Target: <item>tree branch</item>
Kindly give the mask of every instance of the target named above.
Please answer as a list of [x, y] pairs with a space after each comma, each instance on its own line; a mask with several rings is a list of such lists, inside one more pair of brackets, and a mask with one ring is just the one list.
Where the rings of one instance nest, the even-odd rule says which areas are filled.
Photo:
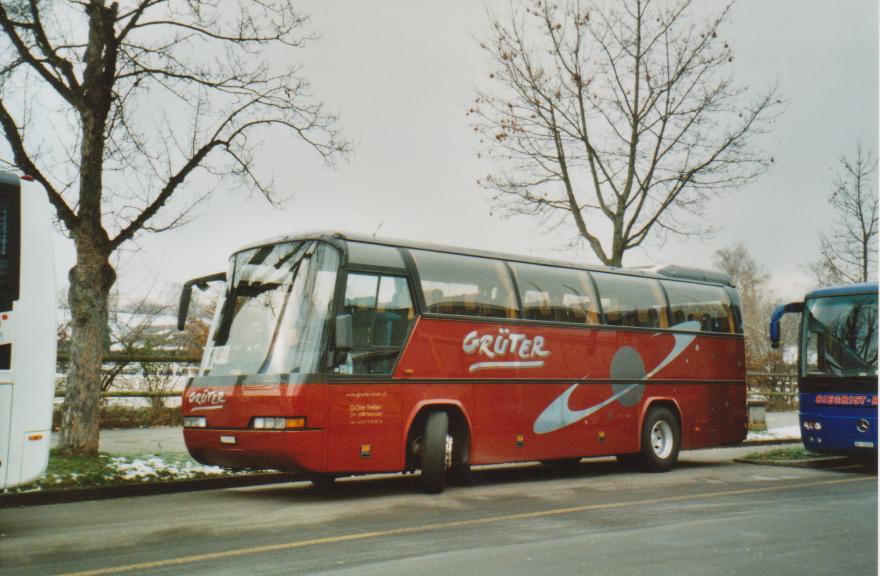
[[44, 187], [51, 203], [56, 210], [58, 216], [68, 230], [74, 231], [79, 226], [79, 219], [50, 181], [37, 167], [32, 160], [26, 150], [17, 124], [5, 106], [4, 100], [0, 99], [0, 121], [7, 141], [11, 147], [16, 165], [26, 174], [32, 177]]

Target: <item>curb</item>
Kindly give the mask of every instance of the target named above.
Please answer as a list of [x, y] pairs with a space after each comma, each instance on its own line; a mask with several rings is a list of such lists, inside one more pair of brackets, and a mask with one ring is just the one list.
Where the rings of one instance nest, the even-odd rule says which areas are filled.
[[752, 446], [775, 445], [780, 444], [801, 443], [802, 439], [799, 437], [783, 437], [781, 438], [765, 438], [746, 440], [735, 445], [731, 446]]
[[846, 456], [831, 456], [827, 457], [822, 457], [794, 460], [772, 460], [750, 459], [746, 458], [734, 459], [734, 462], [754, 465], [777, 466], [799, 468], [831, 468], [849, 461]]
[[138, 496], [144, 496], [230, 488], [293, 482], [307, 480], [303, 474], [293, 473], [263, 473], [247, 475], [160, 482], [151, 482], [71, 489], [67, 490], [52, 490], [6, 494], [0, 494], [0, 509], [25, 506], [34, 506]]

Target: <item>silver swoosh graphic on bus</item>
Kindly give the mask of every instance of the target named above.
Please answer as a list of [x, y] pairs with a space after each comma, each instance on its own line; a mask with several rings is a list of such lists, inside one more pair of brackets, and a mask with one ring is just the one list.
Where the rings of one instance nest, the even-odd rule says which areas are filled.
[[[567, 389], [544, 409], [533, 424], [533, 431], [537, 434], [546, 434], [566, 427], [600, 410], [626, 394], [640, 384], [636, 383], [627, 386], [600, 403], [581, 410], [571, 410], [569, 406], [569, 398], [580, 384], [576, 383]], [[652, 370], [641, 379], [648, 380], [673, 361], [692, 343], [696, 336], [696, 332], [692, 334], [674, 334], [674, 346], [667, 356]], [[698, 321], [688, 321], [673, 326], [672, 329], [699, 331], [701, 327]]]

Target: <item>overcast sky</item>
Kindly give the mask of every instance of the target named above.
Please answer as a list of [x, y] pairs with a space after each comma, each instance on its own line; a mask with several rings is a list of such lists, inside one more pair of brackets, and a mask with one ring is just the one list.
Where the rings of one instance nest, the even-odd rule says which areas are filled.
[[[203, 206], [197, 219], [183, 228], [156, 236], [145, 235], [128, 247], [119, 260], [119, 290], [124, 294], [151, 292], [157, 296], [167, 294], [167, 287], [193, 277], [224, 270], [229, 254], [242, 245], [271, 236], [321, 229], [332, 229], [404, 239], [596, 263], [592, 253], [564, 248], [574, 231], [549, 236], [528, 218], [505, 219], [493, 214], [486, 194], [475, 182], [492, 168], [476, 156], [477, 140], [464, 113], [477, 85], [484, 85], [489, 65], [477, 44], [486, 27], [485, 5], [476, 1], [416, 2], [411, 0], [357, 1], [299, 1], [320, 38], [294, 55], [300, 58], [319, 98], [340, 115], [340, 126], [357, 147], [350, 159], [329, 170], [313, 152], [264, 146], [263, 167], [272, 171], [277, 187], [294, 198], [279, 211], [246, 190], [220, 190]], [[667, 263], [711, 267], [714, 251], [741, 241], [772, 275], [774, 288], [782, 298], [798, 298], [811, 285], [803, 267], [817, 257], [818, 233], [830, 225], [827, 194], [840, 155], [852, 155], [858, 143], [876, 150], [878, 138], [878, 10], [876, 0], [738, 0], [724, 33], [734, 47], [734, 78], [759, 93], [775, 82], [789, 103], [774, 132], [760, 142], [775, 157], [775, 168], [752, 185], [716, 201], [710, 216], [718, 234], [708, 241], [670, 241], [626, 254], [625, 266]], [[70, 240], [57, 237], [58, 279], [63, 282], [74, 257]], [[700, 5], [721, 8], [723, 3], [706, 1]]]

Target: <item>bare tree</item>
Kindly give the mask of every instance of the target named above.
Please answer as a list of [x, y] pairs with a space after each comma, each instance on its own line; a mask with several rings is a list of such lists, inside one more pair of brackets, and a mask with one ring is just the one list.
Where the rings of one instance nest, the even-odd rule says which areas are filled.
[[[120, 308], [118, 298], [110, 308], [109, 343], [111, 351], [129, 355], [129, 359], [122, 358], [110, 363], [105, 362], [102, 390], [108, 390], [120, 375], [134, 371], [136, 378], [126, 378], [128, 385], [134, 384], [140, 392], [169, 392], [180, 382], [179, 365], [160, 357], [199, 357], [205, 344], [211, 320], [211, 302], [202, 295], [191, 302], [189, 319], [185, 331], [179, 333], [176, 328], [177, 289], [158, 300], [146, 298]], [[158, 415], [165, 406], [165, 397], [152, 395], [149, 400], [153, 415]]]
[[840, 169], [834, 176], [829, 202], [835, 212], [835, 221], [829, 234], [820, 235], [820, 259], [809, 267], [818, 285], [866, 282], [877, 275], [878, 198], [874, 178], [878, 165], [876, 155], [858, 145], [854, 159], [840, 158]]
[[[167, 392], [176, 383], [180, 364], [168, 358], [184, 360], [200, 357], [206, 343], [218, 294], [213, 290], [205, 294], [195, 293], [189, 307], [188, 321], [184, 332], [176, 329], [177, 298], [179, 291], [179, 285], [157, 300], [149, 296], [123, 303], [117, 290], [112, 290], [108, 303], [108, 323], [103, 350], [112, 353], [104, 358], [101, 377], [101, 393], [119, 389], [121, 378], [134, 373], [139, 374], [137, 390]], [[58, 346], [63, 358], [67, 356], [70, 337], [69, 306], [62, 300], [63, 319], [58, 328]], [[164, 406], [164, 398], [151, 398], [153, 408]]]
[[[166, 330], [161, 332], [161, 317], [173, 315], [173, 305], [170, 298], [164, 303], [153, 300], [146, 296], [136, 301], [125, 304], [121, 303], [118, 291], [114, 290], [111, 294], [108, 306], [108, 316], [107, 333], [105, 341], [105, 351], [116, 352], [135, 358], [162, 352], [171, 353], [176, 352], [176, 331]], [[115, 386], [119, 376], [135, 368], [134, 364], [144, 364], [130, 359], [122, 359], [107, 363], [105, 358], [101, 387], [102, 392], [108, 391]]]
[[491, 59], [490, 90], [478, 92], [474, 105], [468, 110], [485, 151], [495, 160], [499, 170], [481, 182], [508, 214], [538, 215], [546, 226], [575, 225], [579, 241], [585, 241], [603, 264], [620, 266], [626, 251], [643, 245], [650, 236], [700, 233], [710, 228], [700, 219], [710, 199], [718, 192], [746, 185], [765, 171], [773, 160], [750, 147], [751, 136], [769, 131], [780, 104], [775, 88], [746, 102], [747, 88], [735, 85], [727, 72], [734, 55], [718, 33], [730, 11], [729, 5], [704, 24], [695, 24], [689, 0], [669, 4], [660, 0], [627, 0], [619, 2], [565, 1], [559, 3], [537, 0], [522, 12], [514, 8], [503, 19], [490, 12], [491, 29], [482, 47]]
[[[777, 370], [778, 356], [770, 346], [769, 333], [769, 323], [772, 312], [777, 303], [769, 287], [770, 275], [752, 256], [741, 243], [715, 251], [714, 267], [728, 274], [734, 279], [740, 296], [745, 336], [745, 347], [746, 363], [748, 371], [761, 372]], [[784, 328], [791, 330], [787, 323]]]
[[[76, 263], [70, 271], [71, 361], [59, 448], [65, 453], [94, 454], [98, 446], [98, 409], [102, 348], [107, 322], [109, 292], [117, 277], [110, 256], [141, 233], [162, 231], [181, 224], [201, 198], [223, 183], [245, 185], [260, 191], [270, 202], [279, 200], [272, 185], [255, 163], [260, 141], [272, 135], [275, 147], [303, 143], [328, 161], [349, 149], [335, 128], [335, 117], [325, 112], [297, 68], [290, 65], [291, 51], [308, 39], [304, 16], [294, 10], [289, 0], [67, 0], [0, 0], [0, 123], [13, 158], [10, 163], [43, 185], [62, 225], [76, 246]], [[197, 174], [203, 183], [200, 194], [191, 183]]]

